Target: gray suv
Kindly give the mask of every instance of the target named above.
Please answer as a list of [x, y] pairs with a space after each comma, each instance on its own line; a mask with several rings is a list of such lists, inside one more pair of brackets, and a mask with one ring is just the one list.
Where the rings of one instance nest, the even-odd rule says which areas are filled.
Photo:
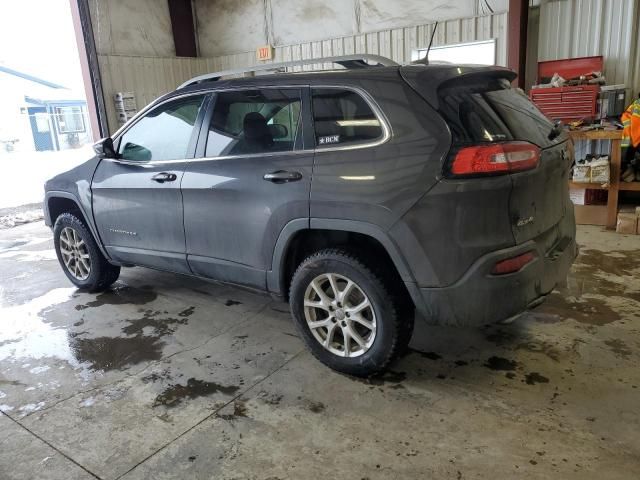
[[573, 157], [567, 136], [536, 109], [521, 91], [510, 87], [515, 73], [499, 67], [439, 65], [398, 65], [384, 58], [376, 67], [347, 57], [332, 59], [347, 69], [277, 74], [223, 80], [223, 73], [199, 77], [152, 103], [111, 137], [95, 144], [96, 157], [46, 182], [45, 223], [53, 227], [56, 253], [65, 274], [80, 290], [105, 290], [118, 278], [121, 267], [137, 265], [251, 287], [289, 301], [294, 320], [311, 353], [331, 368], [353, 375], [369, 375], [385, 369], [410, 341], [415, 311], [428, 322], [450, 325], [477, 325], [507, 320], [540, 303], [566, 275], [576, 255], [575, 223], [568, 193], [568, 174]]

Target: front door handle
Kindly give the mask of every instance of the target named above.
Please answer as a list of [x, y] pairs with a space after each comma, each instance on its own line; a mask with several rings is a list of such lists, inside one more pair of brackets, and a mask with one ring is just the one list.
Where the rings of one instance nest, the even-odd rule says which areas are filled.
[[162, 172], [153, 176], [151, 179], [156, 182], [161, 183], [175, 181], [177, 178], [176, 174], [172, 173]]
[[270, 181], [274, 183], [285, 183], [295, 181], [302, 179], [302, 173], [295, 171], [286, 171], [281, 170], [265, 174], [263, 177], [264, 180]]

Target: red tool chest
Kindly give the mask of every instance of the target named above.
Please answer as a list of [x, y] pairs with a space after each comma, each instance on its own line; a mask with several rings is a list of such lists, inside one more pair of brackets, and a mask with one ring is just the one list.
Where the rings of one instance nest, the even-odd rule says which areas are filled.
[[[565, 122], [581, 119], [595, 119], [597, 115], [597, 100], [601, 85], [585, 85], [542, 88], [535, 88], [531, 90], [530, 97], [533, 103], [548, 117], [553, 120], [561, 120]], [[541, 62], [538, 63], [538, 83], [544, 78], [551, 78], [556, 72], [566, 80], [593, 72], [602, 72], [603, 56], [594, 56]]]

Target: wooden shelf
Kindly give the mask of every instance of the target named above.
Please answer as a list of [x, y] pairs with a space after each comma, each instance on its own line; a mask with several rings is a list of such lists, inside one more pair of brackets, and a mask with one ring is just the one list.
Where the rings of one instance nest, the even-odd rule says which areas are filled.
[[611, 184], [604, 185], [599, 183], [581, 182], [576, 182], [570, 181], [569, 184], [570, 188], [575, 189], [590, 189], [605, 190], [609, 190]]
[[574, 140], [620, 140], [622, 137], [622, 130], [589, 130], [585, 131], [581, 130], [570, 130], [568, 133], [570, 137]]
[[619, 186], [619, 190], [624, 191], [640, 191], [640, 182], [636, 181], [637, 182], [628, 182], [630, 183], [624, 182], [620, 182]]
[[608, 195], [606, 210], [606, 228], [613, 229], [616, 227], [618, 208], [619, 191], [636, 190], [640, 191], [640, 182], [624, 184], [620, 182], [621, 166], [621, 148], [622, 130], [576, 130], [568, 132], [569, 136], [573, 141], [596, 140], [611, 140], [610, 163], [610, 182], [608, 186], [604, 187], [600, 184], [570, 182], [570, 188], [578, 188], [608, 190]]

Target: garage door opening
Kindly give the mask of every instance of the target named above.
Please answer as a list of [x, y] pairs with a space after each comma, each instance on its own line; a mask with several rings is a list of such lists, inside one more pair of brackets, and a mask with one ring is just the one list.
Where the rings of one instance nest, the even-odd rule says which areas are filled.
[[0, 157], [6, 178], [11, 178], [0, 191], [0, 209], [42, 202], [44, 181], [90, 158], [93, 138], [69, 2], [65, 0], [27, 1], [5, 3], [0, 22], [0, 43], [12, 46], [4, 49], [0, 56]]
[[[429, 61], [441, 61], [456, 64], [471, 64], [496, 65], [496, 39], [491, 40], [466, 43], [462, 43], [440, 46], [432, 46], [429, 52]], [[422, 49], [415, 49], [412, 53], [412, 62], [424, 58], [427, 52], [426, 48]]]

